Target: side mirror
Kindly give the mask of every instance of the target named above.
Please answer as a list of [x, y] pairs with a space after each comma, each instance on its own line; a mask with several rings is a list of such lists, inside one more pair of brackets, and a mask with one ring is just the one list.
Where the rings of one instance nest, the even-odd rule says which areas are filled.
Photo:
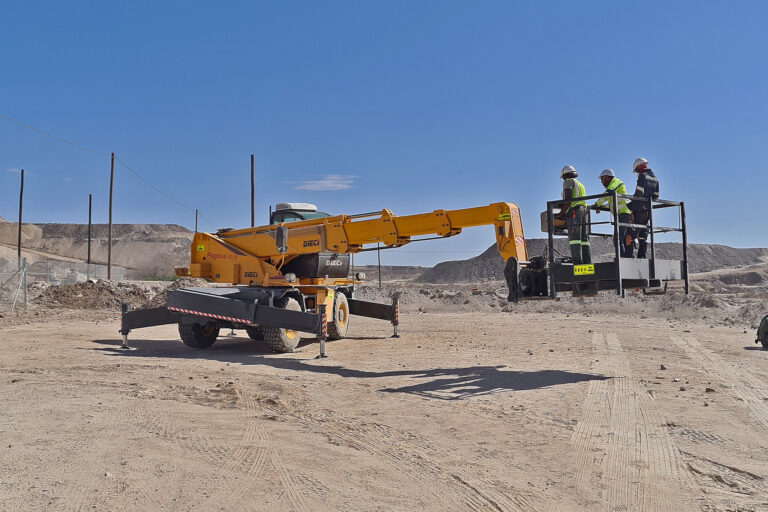
[[287, 229], [283, 226], [278, 226], [276, 233], [276, 242], [277, 250], [279, 254], [283, 254], [288, 251], [287, 242]]

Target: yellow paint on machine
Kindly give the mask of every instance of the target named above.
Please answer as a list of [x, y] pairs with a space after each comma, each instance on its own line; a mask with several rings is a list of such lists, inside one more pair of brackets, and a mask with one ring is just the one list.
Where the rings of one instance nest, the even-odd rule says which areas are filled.
[[[528, 261], [528, 256], [519, 209], [514, 203], [494, 203], [484, 206], [453, 210], [436, 210], [425, 213], [397, 216], [387, 209], [362, 215], [339, 215], [250, 228], [222, 231], [215, 233], [195, 233], [191, 247], [190, 264], [188, 268], [178, 268], [176, 274], [209, 279], [216, 282], [265, 287], [316, 286], [338, 286], [352, 284], [348, 278], [323, 279], [300, 277], [295, 283], [282, 280], [282, 268], [296, 258], [325, 251], [340, 253], [355, 253], [364, 250], [366, 245], [380, 244], [386, 247], [400, 247], [425, 236], [450, 237], [460, 234], [464, 228], [484, 225], [493, 227], [499, 253], [505, 261], [513, 257], [520, 261]], [[276, 243], [278, 226], [284, 232], [286, 251], [281, 252]]]
[[573, 275], [594, 275], [595, 273], [594, 264], [584, 264], [582, 265], [574, 265], [573, 270]]

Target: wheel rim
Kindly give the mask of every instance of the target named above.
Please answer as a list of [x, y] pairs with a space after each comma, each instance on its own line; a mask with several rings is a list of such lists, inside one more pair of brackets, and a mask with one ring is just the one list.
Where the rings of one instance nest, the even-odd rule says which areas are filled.
[[285, 332], [285, 336], [289, 339], [294, 339], [296, 335], [297, 331], [288, 329], [285, 329], [284, 332]]
[[347, 315], [346, 304], [340, 304], [338, 309], [337, 316], [337, 321], [340, 326], [343, 327], [346, 325], [347, 319]]
[[202, 325], [200, 330], [202, 335], [206, 336], [210, 336], [213, 335], [215, 328], [214, 326], [208, 326], [202, 327]]

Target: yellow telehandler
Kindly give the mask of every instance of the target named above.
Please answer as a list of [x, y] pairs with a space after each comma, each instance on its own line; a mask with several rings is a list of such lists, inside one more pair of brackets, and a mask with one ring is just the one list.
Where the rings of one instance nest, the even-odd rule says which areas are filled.
[[389, 210], [350, 215], [329, 215], [306, 203], [279, 203], [271, 214], [269, 225], [243, 229], [221, 229], [214, 233], [195, 233], [191, 246], [190, 266], [175, 269], [176, 276], [189, 276], [232, 285], [228, 287], [179, 289], [168, 292], [167, 307], [132, 311], [124, 306], [121, 331], [125, 345], [130, 329], [178, 322], [181, 340], [192, 348], [206, 348], [214, 343], [221, 328], [244, 329], [251, 338], [264, 340], [270, 349], [277, 352], [289, 352], [297, 347], [302, 332], [338, 340], [346, 335], [351, 314], [390, 320], [397, 336], [398, 304], [396, 298], [391, 305], [358, 300], [354, 296], [354, 286], [364, 279], [363, 275], [349, 276], [350, 255], [371, 249], [374, 244], [395, 248], [419, 240], [456, 236], [463, 228], [485, 225], [493, 226], [498, 251], [507, 263], [510, 300], [515, 301], [521, 296], [518, 274], [528, 257], [519, 208], [514, 203], [495, 203], [485, 206], [454, 210], [440, 210], [414, 215], [397, 216]]

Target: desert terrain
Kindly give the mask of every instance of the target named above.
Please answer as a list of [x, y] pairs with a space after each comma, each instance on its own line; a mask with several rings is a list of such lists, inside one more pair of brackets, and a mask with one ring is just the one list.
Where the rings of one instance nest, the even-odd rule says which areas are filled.
[[230, 336], [226, 329], [212, 348], [198, 352], [181, 344], [175, 325], [132, 331], [129, 351], [120, 351], [119, 304], [125, 300], [140, 305], [161, 303], [169, 283], [142, 281], [80, 283], [58, 286], [41, 282], [30, 284], [29, 310], [1, 314], [0, 397], [5, 408], [0, 420], [0, 510], [379, 510], [572, 511], [767, 510], [768, 498], [768, 353], [754, 343], [756, 325], [768, 311], [765, 250], [721, 249], [743, 257], [736, 265], [715, 267], [705, 256], [719, 250], [700, 246], [690, 297], [674, 286], [663, 296], [651, 296], [630, 289], [625, 300], [605, 291], [599, 297], [507, 303], [504, 281], [494, 277], [498, 264], [486, 252], [474, 262], [447, 262], [432, 269], [385, 269], [382, 289], [368, 267], [368, 284], [356, 290], [358, 297], [387, 303], [394, 293], [401, 294], [401, 338], [391, 338], [391, 324], [353, 316], [348, 338], [328, 344], [328, 359], [316, 359], [318, 343], [307, 338], [293, 354], [274, 354], [239, 330]]

